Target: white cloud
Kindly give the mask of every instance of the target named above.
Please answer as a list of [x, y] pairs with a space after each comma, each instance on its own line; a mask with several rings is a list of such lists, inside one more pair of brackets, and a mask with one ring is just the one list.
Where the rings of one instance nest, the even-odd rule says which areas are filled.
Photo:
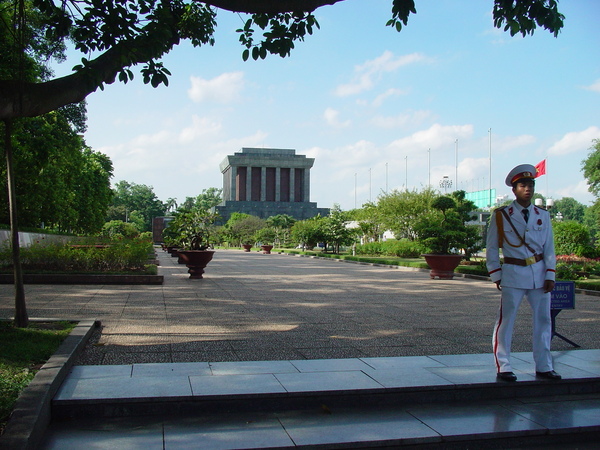
[[171, 133], [166, 130], [160, 130], [153, 134], [143, 134], [136, 137], [131, 141], [131, 147], [137, 148], [142, 147], [152, 147], [161, 146], [164, 144], [169, 142], [172, 138]]
[[343, 122], [339, 120], [339, 111], [332, 108], [327, 108], [323, 114], [324, 119], [328, 125], [338, 128], [344, 128], [350, 126], [351, 122], [350, 120], [343, 121]]
[[222, 74], [212, 79], [208, 80], [198, 77], [190, 76], [191, 87], [188, 91], [188, 95], [192, 101], [198, 103], [208, 101], [212, 101], [220, 103], [229, 103], [235, 101], [239, 97], [240, 93], [244, 86], [244, 76], [243, 72], [233, 72]]
[[373, 100], [372, 104], [374, 107], [378, 107], [382, 105], [384, 101], [391, 97], [395, 96], [404, 95], [408, 92], [403, 90], [392, 88], [388, 90], [384, 93], [379, 95]]
[[600, 138], [600, 128], [595, 126], [591, 126], [584, 130], [577, 132], [571, 132], [566, 134], [548, 150], [548, 154], [553, 155], [564, 155], [583, 150], [586, 150], [590, 148], [592, 144], [592, 140]]
[[320, 192], [319, 197], [328, 199], [323, 203], [319, 200], [319, 206], [331, 206], [335, 203], [345, 203], [352, 204], [356, 193], [361, 194], [361, 205], [368, 198], [374, 199], [379, 194], [379, 187], [382, 180], [382, 169], [384, 162], [380, 149], [373, 143], [367, 140], [360, 140], [353, 143], [340, 147], [333, 148], [313, 147], [299, 153], [315, 159], [315, 165], [311, 172], [311, 192]]
[[595, 82], [588, 86], [586, 86], [583, 88], [591, 91], [600, 93], [600, 79], [599, 79], [595, 81]]
[[[583, 179], [576, 184], [566, 186], [562, 188], [556, 190], [558, 198], [569, 197], [580, 199], [588, 199], [591, 204], [594, 200], [590, 200], [591, 194], [588, 189], [587, 180]], [[585, 200], [582, 201], [585, 202]]]
[[209, 135], [217, 135], [222, 128], [221, 123], [211, 120], [211, 119], [194, 115], [192, 118], [192, 124], [188, 127], [185, 128], [180, 131], [178, 139], [181, 144], [188, 144], [196, 140], [201, 137]]
[[351, 82], [338, 86], [335, 90], [335, 95], [342, 97], [359, 94], [360, 93], [373, 88], [375, 80], [384, 73], [393, 72], [400, 67], [427, 60], [427, 59], [422, 53], [414, 53], [397, 57], [391, 51], [385, 51], [382, 55], [361, 65], [355, 67], [354, 71], [355, 73]]
[[464, 182], [465, 186], [461, 188], [467, 190], [468, 180], [477, 180], [477, 185], [481, 179], [482, 186], [479, 189], [484, 189], [490, 186], [483, 186], [484, 177], [488, 176], [486, 183], [489, 184], [489, 158], [466, 158], [458, 163], [458, 172], [459, 182]]
[[366, 140], [359, 140], [359, 141], [340, 147], [333, 148], [313, 147], [300, 153], [316, 159], [320, 165], [326, 166], [332, 163], [340, 167], [351, 167], [353, 171], [354, 168], [363, 166], [377, 158], [380, 152], [375, 144]]
[[407, 113], [394, 116], [376, 116], [371, 120], [371, 124], [377, 127], [386, 129], [401, 128], [409, 126], [416, 126], [420, 125], [426, 121], [432, 119], [434, 115], [431, 111], [423, 110], [411, 111]]
[[434, 124], [428, 129], [419, 131], [407, 137], [393, 141], [389, 146], [393, 148], [406, 150], [410, 152], [420, 152], [425, 149], [431, 148], [433, 149], [447, 146], [459, 139], [468, 138], [473, 135], [473, 125], [461, 125], [443, 126], [439, 124]]
[[507, 136], [503, 136], [499, 137], [493, 134], [492, 137], [492, 148], [494, 154], [501, 153], [507, 153], [523, 147], [530, 147], [536, 142], [536, 138], [531, 135]]

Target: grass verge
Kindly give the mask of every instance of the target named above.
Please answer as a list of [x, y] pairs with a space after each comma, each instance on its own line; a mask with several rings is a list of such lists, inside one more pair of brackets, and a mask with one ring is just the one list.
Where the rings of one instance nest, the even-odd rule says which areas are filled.
[[29, 328], [17, 328], [13, 326], [12, 322], [0, 321], [0, 434], [2, 433], [20, 393], [31, 381], [39, 369], [56, 351], [62, 342], [77, 324], [65, 321], [57, 322], [30, 323]]
[[[430, 269], [423, 258], [408, 258], [376, 256], [352, 256], [348, 254], [341, 253], [341, 254], [326, 253], [319, 251], [304, 251], [297, 249], [276, 249], [273, 251], [291, 254], [296, 254], [354, 261], [358, 262], [388, 265], [395, 265], [407, 267], [412, 267], [424, 269]], [[488, 273], [485, 264], [485, 260], [481, 258], [474, 258], [468, 263], [459, 265], [454, 272], [465, 274], [482, 276], [487, 277]], [[575, 286], [579, 289], [600, 291], [600, 278], [590, 277], [592, 278], [575, 280]]]

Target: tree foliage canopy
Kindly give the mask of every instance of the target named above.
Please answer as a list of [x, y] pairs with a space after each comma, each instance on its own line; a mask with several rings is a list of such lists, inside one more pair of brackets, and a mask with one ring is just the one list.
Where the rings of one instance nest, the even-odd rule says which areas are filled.
[[[65, 109], [61, 109], [38, 117], [20, 120], [14, 124], [12, 136], [12, 145], [15, 151], [14, 165], [17, 173], [16, 182], [16, 192], [20, 200], [18, 209], [21, 225], [28, 227], [44, 227], [79, 233], [92, 233], [100, 230], [105, 221], [106, 210], [112, 199], [112, 193], [110, 185], [113, 169], [112, 163], [108, 157], [87, 147], [82, 139], [72, 127]], [[0, 223], [9, 223], [7, 191], [3, 188], [0, 192]], [[0, 159], [0, 174], [6, 180], [6, 165], [4, 159]], [[0, 153], [4, 155], [5, 147], [3, 140], [0, 144]]]
[[587, 158], [582, 163], [582, 167], [584, 175], [588, 183], [588, 190], [598, 198], [600, 195], [600, 139], [594, 139]]
[[[203, 189], [201, 193], [195, 197], [187, 197], [180, 207], [182, 209], [193, 209], [195, 208], [203, 210], [210, 210], [221, 203], [222, 199], [222, 189], [220, 188], [211, 187], [207, 189]], [[169, 202], [174, 202], [174, 200], [170, 198]], [[165, 209], [170, 209], [168, 204]]]
[[553, 211], [555, 217], [558, 212], [560, 212], [564, 220], [572, 220], [581, 223], [583, 223], [587, 206], [586, 206], [579, 202], [575, 199], [571, 197], [563, 197], [563, 198], [556, 200], [554, 206]]
[[[346, 0], [160, 0], [0, 0], [0, 36], [4, 42], [0, 66], [7, 68], [0, 73], [0, 119], [37, 116], [71, 103], [79, 102], [97, 89], [118, 80], [125, 83], [134, 78], [133, 67], [139, 65], [143, 81], [155, 87], [168, 82], [169, 71], [160, 59], [182, 41], [187, 40], [197, 47], [214, 44], [217, 9], [248, 15], [244, 26], [238, 30], [243, 59], [263, 59], [269, 54], [287, 57], [297, 41], [302, 41], [319, 27], [313, 12], [320, 7], [335, 4]], [[542, 27], [557, 35], [563, 25], [563, 15], [557, 10], [557, 0], [493, 0], [494, 25], [514, 34], [531, 35], [537, 27]], [[33, 53], [49, 58], [63, 58], [65, 45], [70, 41], [83, 56], [71, 75], [49, 80], [48, 74], [32, 74], [27, 64]], [[391, 17], [387, 25], [399, 31], [408, 24], [409, 16], [417, 12], [414, 0], [391, 0]]]
[[126, 222], [134, 222], [139, 221], [139, 231], [152, 231], [152, 218], [164, 215], [166, 207], [157, 197], [153, 190], [153, 187], [141, 184], [131, 183], [123, 180], [116, 183], [114, 190], [114, 197], [107, 215], [109, 220], [122, 220]]
[[397, 239], [405, 238], [411, 240], [416, 240], [418, 235], [414, 227], [418, 218], [422, 216], [423, 214], [432, 210], [431, 204], [437, 196], [436, 192], [430, 188], [426, 188], [420, 192], [415, 190], [411, 191], [406, 190], [402, 191], [394, 190], [387, 194], [383, 195], [378, 199], [377, 208], [383, 227], [393, 232]]

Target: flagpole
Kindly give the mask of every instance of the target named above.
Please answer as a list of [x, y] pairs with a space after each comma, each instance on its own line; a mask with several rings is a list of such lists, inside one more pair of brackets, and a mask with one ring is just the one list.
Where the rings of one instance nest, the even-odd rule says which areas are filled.
[[490, 212], [493, 206], [492, 199], [492, 130], [493, 129], [489, 128], [489, 187], [489, 202]]
[[549, 178], [548, 171], [548, 157], [546, 157], [545, 167], [546, 175], [546, 185], [547, 199], [549, 196], [549, 185], [548, 178]]
[[455, 148], [455, 190], [458, 190], [458, 139], [456, 139], [455, 144], [456, 145]]
[[431, 175], [430, 170], [431, 154], [431, 150], [429, 147], [428, 152], [428, 188], [431, 188], [431, 184], [430, 175]]

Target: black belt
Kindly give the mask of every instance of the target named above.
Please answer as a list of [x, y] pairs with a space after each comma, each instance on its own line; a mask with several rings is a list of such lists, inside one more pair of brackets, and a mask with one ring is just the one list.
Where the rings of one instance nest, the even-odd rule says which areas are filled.
[[543, 260], [544, 256], [542, 255], [537, 254], [525, 259], [521, 259], [508, 257], [504, 257], [504, 263], [507, 264], [517, 265], [522, 266], [526, 266], [534, 264], [542, 260]]

